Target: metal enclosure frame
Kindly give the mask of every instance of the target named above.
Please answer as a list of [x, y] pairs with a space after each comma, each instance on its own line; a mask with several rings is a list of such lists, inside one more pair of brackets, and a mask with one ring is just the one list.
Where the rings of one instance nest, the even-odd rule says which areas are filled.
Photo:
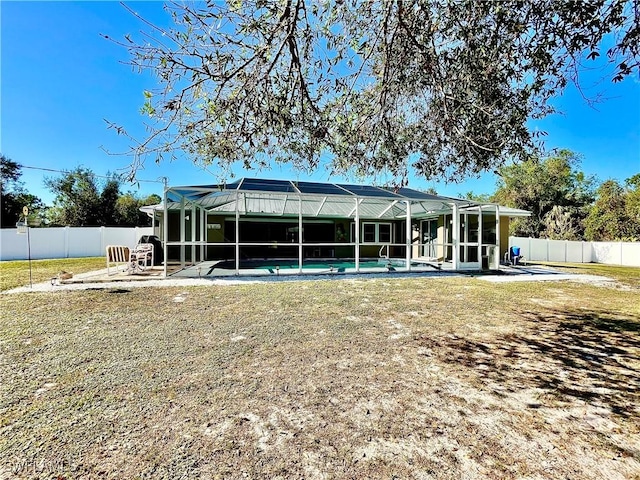
[[[451, 238], [443, 241], [443, 251], [451, 251], [451, 269], [478, 270], [482, 268], [482, 259], [489, 257], [489, 268], [499, 268], [500, 253], [500, 205], [434, 195], [406, 188], [394, 190], [372, 186], [252, 179], [243, 179], [229, 184], [194, 186], [165, 187], [162, 206], [154, 211], [154, 215], [162, 210], [163, 217], [162, 240], [166, 257], [170, 247], [180, 247], [180, 267], [185, 268], [187, 248], [190, 248], [190, 262], [204, 261], [207, 246], [235, 247], [235, 274], [241, 274], [240, 247], [262, 245], [255, 242], [244, 244], [240, 237], [240, 223], [243, 218], [286, 219], [298, 222], [298, 273], [303, 273], [304, 246], [331, 247], [346, 246], [353, 247], [356, 272], [360, 272], [361, 248], [364, 244], [361, 237], [362, 222], [404, 221], [404, 243], [385, 242], [388, 255], [389, 247], [405, 247], [405, 271], [412, 271], [412, 262], [420, 257], [413, 255], [414, 247], [422, 247], [414, 238], [413, 221], [438, 218], [451, 214]], [[355, 241], [346, 243], [331, 242], [307, 243], [302, 236], [304, 219], [341, 219], [355, 222]], [[235, 220], [235, 242], [207, 242], [207, 215], [218, 215]], [[461, 247], [469, 249], [469, 243], [465, 239], [467, 234], [460, 218], [467, 214], [478, 215], [479, 223], [477, 262], [463, 262], [460, 257]], [[493, 244], [483, 243], [483, 218], [485, 214], [494, 215], [496, 238]], [[168, 241], [169, 211], [179, 210], [180, 226], [179, 241]], [[192, 224], [189, 232], [185, 226], [188, 219]], [[168, 274], [166, 261], [164, 261], [164, 276]], [[523, 215], [529, 212], [520, 211]]]

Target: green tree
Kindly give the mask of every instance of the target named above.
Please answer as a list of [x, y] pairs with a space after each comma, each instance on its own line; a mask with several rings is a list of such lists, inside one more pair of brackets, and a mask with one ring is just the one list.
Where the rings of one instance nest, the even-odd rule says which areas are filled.
[[483, 203], [487, 203], [492, 201], [492, 195], [488, 194], [476, 194], [472, 191], [468, 191], [463, 195], [459, 197], [462, 198], [473, 201]]
[[[634, 225], [636, 229], [640, 229], [640, 173], [626, 179], [625, 183], [627, 190], [627, 196], [626, 200], [627, 214], [630, 222]], [[640, 233], [636, 234], [637, 240], [640, 240]]]
[[[138, 40], [128, 35], [119, 43], [129, 50], [133, 68], [154, 72], [161, 84], [157, 91], [146, 91], [142, 113], [152, 118], [149, 137], [133, 144], [134, 172], [149, 154], [159, 159], [179, 149], [205, 164], [216, 163], [224, 170], [236, 161], [248, 168], [263, 167], [273, 160], [313, 170], [327, 154], [334, 172], [354, 171], [365, 176], [386, 170], [399, 184], [406, 181], [410, 168], [423, 177], [455, 180], [501, 166], [508, 160], [524, 161], [531, 156], [539, 140], [526, 123], [554, 111], [549, 99], [561, 94], [569, 82], [577, 84], [581, 67], [597, 58], [610, 67], [612, 80], [618, 81], [640, 68], [639, 0], [521, 0], [365, 1], [246, 0], [240, 1], [175, 2], [165, 6], [175, 25], [167, 29], [145, 22], [149, 29]], [[612, 33], [613, 48], [601, 52], [602, 39]], [[125, 128], [111, 123], [118, 133], [127, 135]]]
[[140, 206], [161, 203], [161, 198], [154, 194], [142, 199], [138, 198], [132, 191], [121, 195], [121, 182], [118, 176], [108, 175], [106, 180], [101, 184], [94, 173], [89, 169], [79, 167], [74, 170], [65, 173], [61, 177], [45, 180], [46, 186], [55, 194], [54, 205], [48, 212], [50, 223], [56, 225], [81, 226], [146, 226], [151, 223], [147, 215], [139, 211]]
[[519, 236], [544, 237], [560, 239], [581, 239], [585, 233], [583, 223], [594, 197], [594, 179], [587, 177], [577, 169], [580, 163], [579, 157], [571, 151], [561, 150], [554, 155], [543, 159], [534, 157], [525, 161], [505, 166], [499, 170], [498, 188], [492, 199], [498, 203], [508, 206], [531, 211], [533, 216], [517, 219], [511, 223], [511, 234]]
[[127, 192], [119, 197], [116, 206], [120, 226], [138, 226], [140, 221], [139, 200], [131, 192]]
[[45, 184], [55, 196], [53, 207], [49, 211], [49, 222], [54, 225], [77, 226], [98, 226], [102, 225], [100, 216], [103, 212], [98, 184], [94, 173], [88, 169], [79, 167], [72, 171], [68, 172], [57, 178], [45, 178]]
[[548, 213], [544, 217], [544, 224], [546, 228], [545, 233], [549, 239], [564, 240], [581, 240], [583, 237], [584, 227], [583, 223], [584, 215], [584, 208], [578, 209], [574, 206], [566, 206], [554, 205]]
[[115, 178], [110, 178], [105, 183], [100, 194], [99, 213], [100, 224], [106, 226], [120, 226], [121, 224], [118, 213], [117, 206], [120, 195], [120, 181]]
[[623, 187], [615, 180], [608, 180], [602, 183], [596, 192], [597, 198], [586, 220], [586, 239], [597, 241], [640, 241], [640, 211], [638, 207], [638, 182], [640, 174], [626, 180], [627, 189]]
[[30, 212], [28, 220], [30, 225], [35, 225], [40, 224], [45, 207], [40, 198], [28, 193], [20, 179], [22, 175], [20, 165], [2, 154], [0, 154], [0, 212], [1, 228], [14, 228], [22, 216], [22, 211], [24, 206], [28, 207]]
[[15, 185], [18, 181], [21, 175], [21, 170], [19, 165], [15, 162], [10, 159], [3, 154], [0, 154], [0, 187], [4, 193], [4, 191], [10, 189], [12, 185]]
[[150, 218], [144, 213], [140, 211], [140, 207], [150, 205], [154, 205], [158, 204], [162, 201], [161, 197], [155, 194], [150, 195], [145, 198], [141, 199], [131, 192], [127, 192], [119, 197], [116, 206], [120, 226], [147, 226], [151, 224]]

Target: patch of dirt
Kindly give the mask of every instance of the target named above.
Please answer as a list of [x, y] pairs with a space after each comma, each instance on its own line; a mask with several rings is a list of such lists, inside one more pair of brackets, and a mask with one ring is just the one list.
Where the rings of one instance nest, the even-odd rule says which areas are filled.
[[[498, 417], [493, 422], [475, 408], [473, 416], [494, 439], [502, 439], [501, 430], [507, 429], [511, 439], [520, 439], [519, 451], [525, 446], [538, 445], [542, 450], [525, 454], [533, 465], [547, 466], [552, 469], [532, 469], [544, 477], [552, 472], [570, 472], [569, 458], [578, 458], [584, 478], [634, 478], [640, 474], [640, 343], [638, 317], [609, 316], [594, 312], [574, 312], [550, 310], [543, 312], [521, 312], [531, 327], [523, 333], [502, 335], [486, 339], [474, 339], [455, 336], [419, 336], [417, 342], [440, 361], [448, 365], [447, 370], [475, 392], [475, 400], [465, 395], [468, 402], [476, 401], [488, 406], [498, 401], [492, 412], [502, 411], [520, 419], [508, 427]], [[606, 455], [593, 448], [594, 444], [613, 448], [613, 453]], [[546, 451], [544, 459], [539, 455]]]

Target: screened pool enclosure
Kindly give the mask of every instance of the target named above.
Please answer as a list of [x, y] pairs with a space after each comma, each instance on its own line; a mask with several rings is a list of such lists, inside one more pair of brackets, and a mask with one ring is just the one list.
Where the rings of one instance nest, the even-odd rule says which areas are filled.
[[529, 214], [496, 205], [434, 195], [407, 188], [392, 189], [373, 186], [245, 178], [229, 184], [173, 187], [166, 188], [163, 203], [145, 210], [153, 217], [168, 260], [183, 269], [205, 263], [209, 272], [230, 274], [265, 273], [254, 267], [263, 263], [278, 267], [280, 263], [287, 266], [287, 271], [300, 274], [314, 269], [320, 260], [350, 265], [345, 271], [362, 272], [374, 265], [386, 270], [408, 271], [424, 269], [478, 270], [498, 268], [502, 252], [505, 248], [509, 216]]

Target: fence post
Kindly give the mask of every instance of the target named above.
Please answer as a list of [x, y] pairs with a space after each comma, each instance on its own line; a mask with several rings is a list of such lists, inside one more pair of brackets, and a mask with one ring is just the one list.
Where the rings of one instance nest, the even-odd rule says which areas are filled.
[[106, 249], [105, 238], [106, 234], [106, 230], [105, 226], [101, 226], [100, 237], [100, 252], [106, 252], [105, 247]]
[[65, 258], [69, 258], [69, 236], [70, 228], [69, 226], [65, 226], [64, 235], [64, 252]]
[[624, 265], [623, 256], [623, 243], [621, 240], [620, 245], [620, 264], [621, 266]]

